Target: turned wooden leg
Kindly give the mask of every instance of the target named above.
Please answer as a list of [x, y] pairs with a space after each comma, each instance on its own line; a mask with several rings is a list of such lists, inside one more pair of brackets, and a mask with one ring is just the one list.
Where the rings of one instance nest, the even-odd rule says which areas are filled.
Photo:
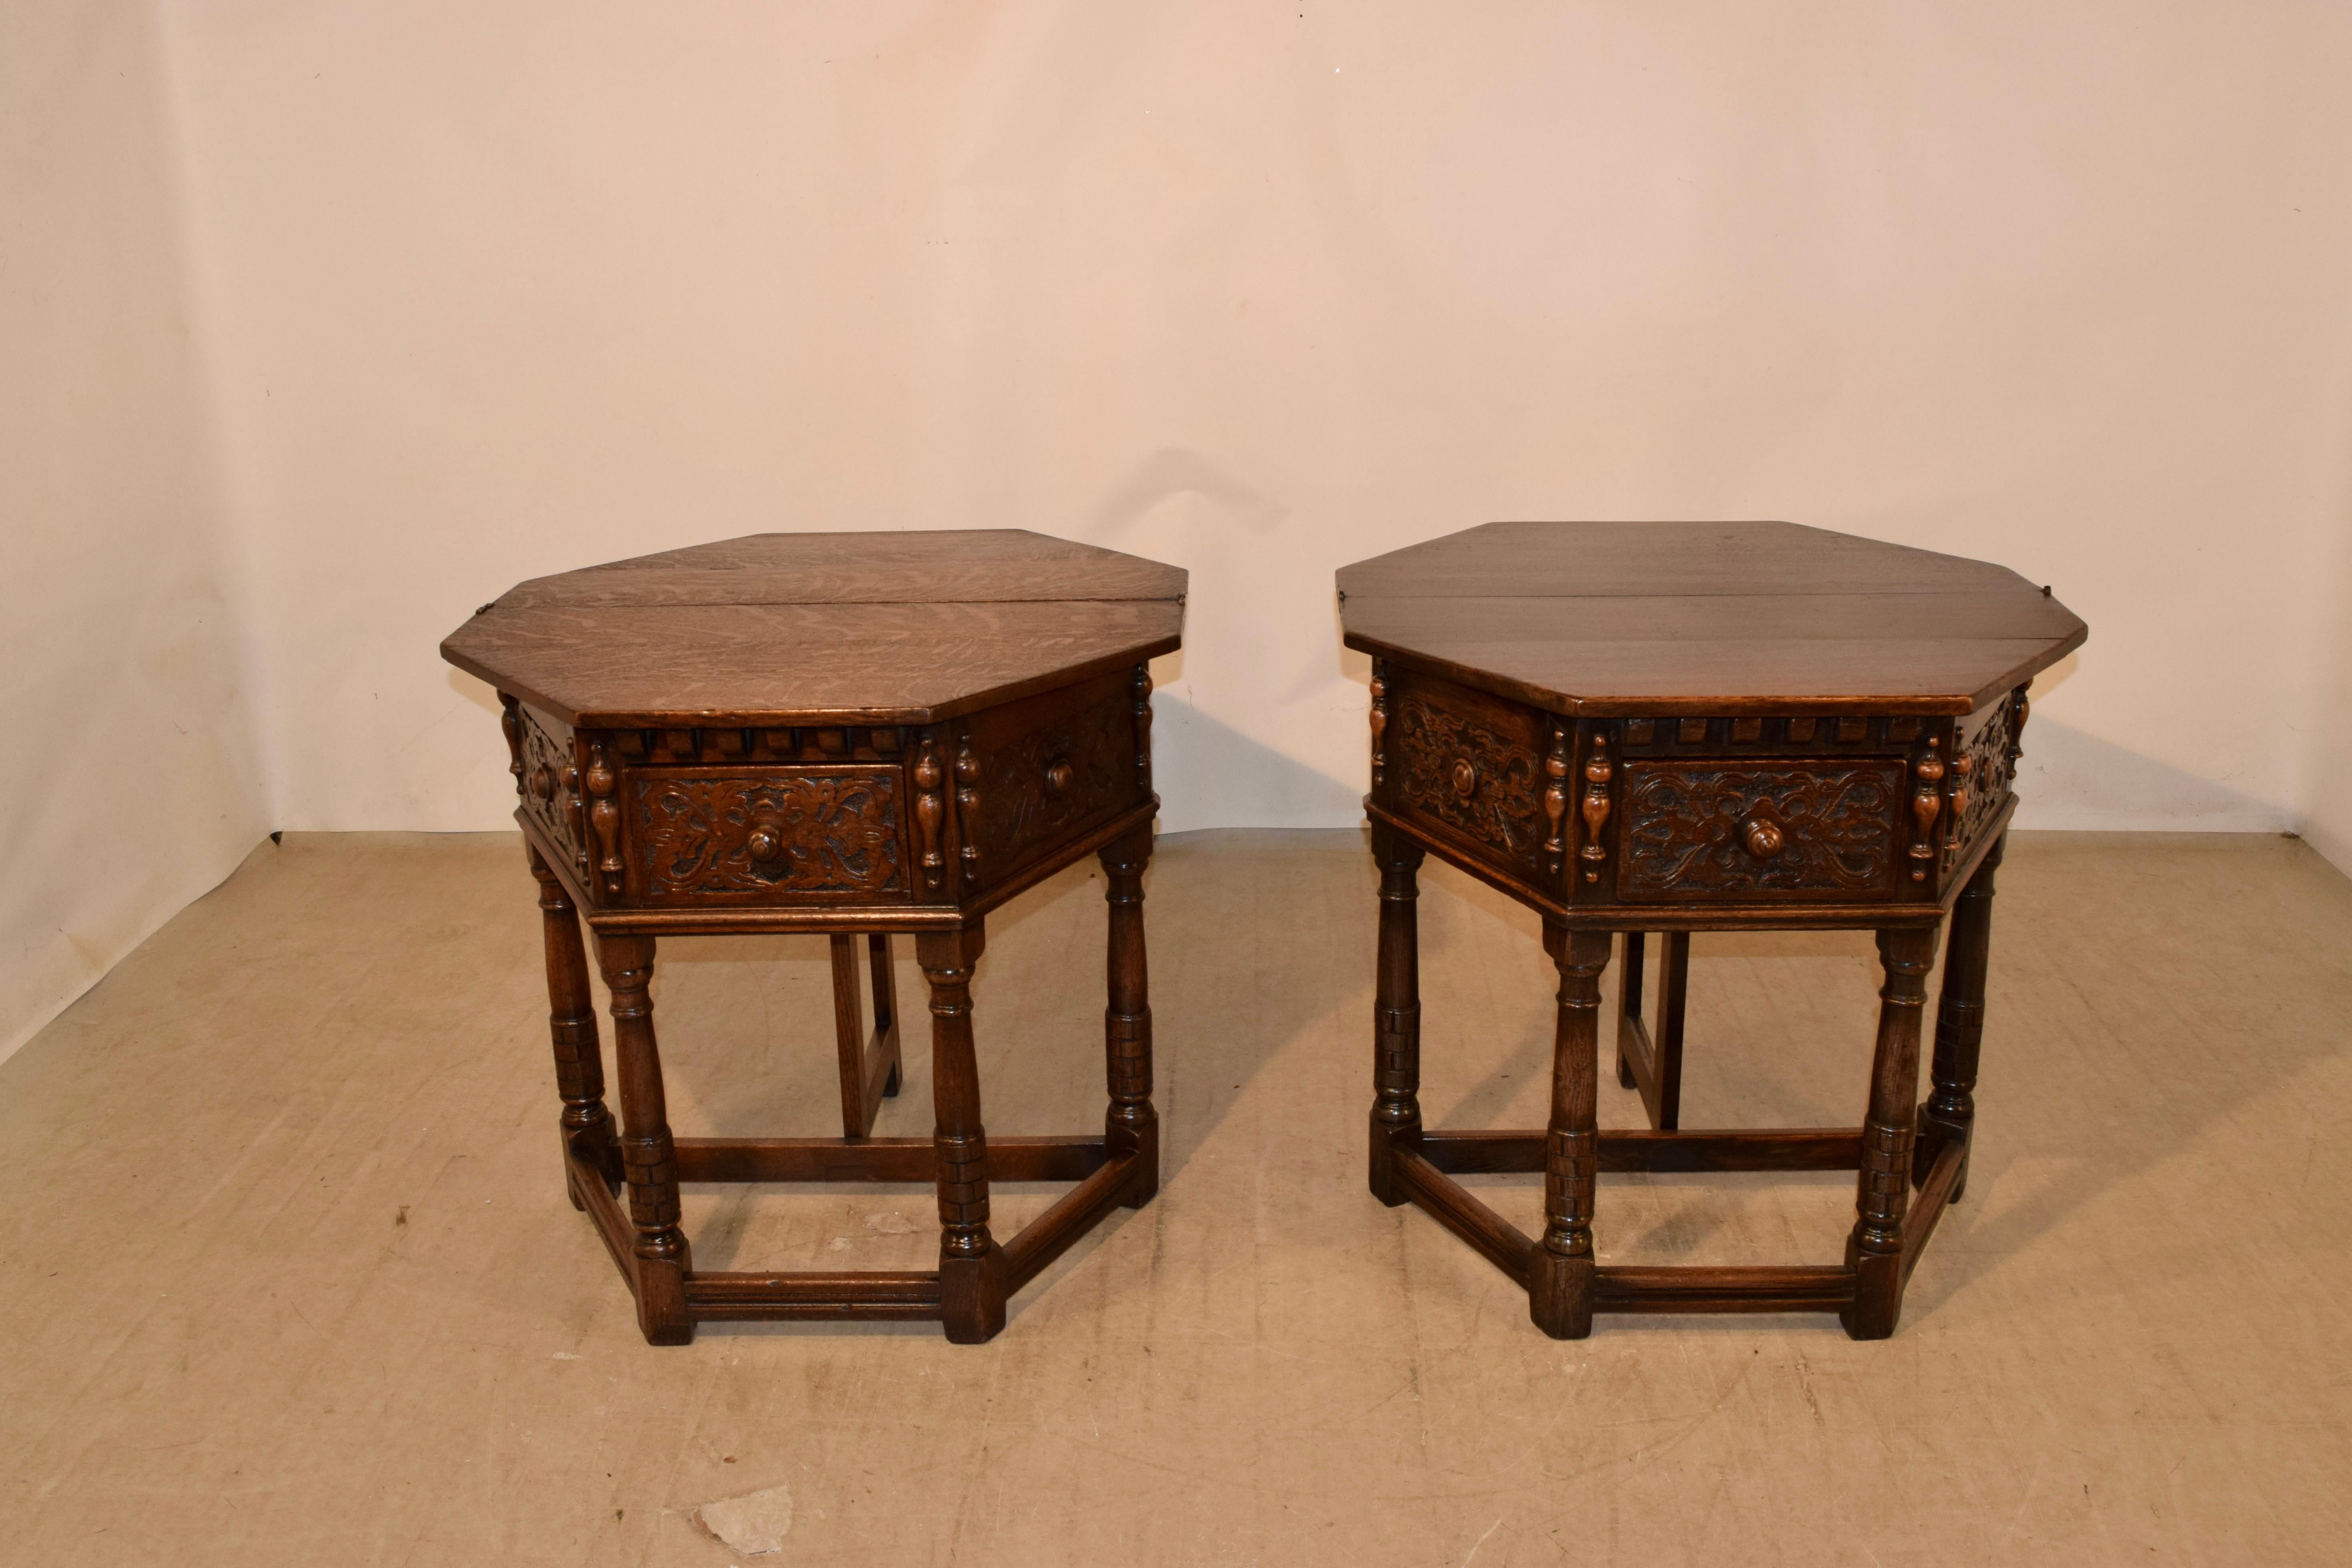
[[[1950, 923], [1937, 1017], [1931, 1072], [1934, 1089], [1920, 1109], [1920, 1136], [1914, 1162], [1914, 1181], [1924, 1182], [1940, 1151], [1957, 1141], [1965, 1151], [1971, 1135], [1983, 1021], [1990, 921], [1997, 870], [2005, 853], [2005, 833], [1990, 847], [1957, 901]], [[1948, 1201], [1958, 1202], [1965, 1188], [1968, 1169], [1963, 1163]]]
[[1617, 1031], [1616, 1068], [1621, 1088], [1633, 1090], [1640, 1086], [1630, 1050], [1635, 1047], [1633, 1036], [1641, 1018], [1642, 997], [1644, 980], [1645, 934], [1637, 931], [1624, 932], [1620, 984], [1620, 1006]]
[[888, 1039], [887, 1073], [881, 1090], [885, 1098], [897, 1097], [903, 1084], [900, 1020], [891, 937], [886, 933], [870, 933], [867, 940], [876, 1027]]
[[830, 946], [845, 1137], [860, 1139], [870, 1133], [881, 1099], [897, 1093], [900, 1076], [895, 988], [887, 935], [868, 936], [873, 983], [875, 1029], [870, 1040], [866, 1033], [859, 993], [856, 935], [836, 932], [831, 936]]
[[1856, 1299], [1841, 1315], [1850, 1335], [1858, 1340], [1887, 1338], [1894, 1331], [1901, 1307], [1904, 1219], [1906, 1214], [1916, 1127], [1919, 1045], [1928, 970], [1932, 967], [1937, 932], [1930, 928], [1878, 931], [1877, 944], [1885, 974], [1868, 1109], [1864, 1125], [1855, 1226], [1846, 1249], [1846, 1262], [1856, 1273]]
[[1417, 918], [1417, 871], [1425, 855], [1422, 847], [1377, 821], [1371, 828], [1373, 856], [1381, 871], [1378, 935], [1375, 1009], [1375, 1100], [1370, 1116], [1370, 1190], [1382, 1204], [1394, 1207], [1410, 1201], [1393, 1173], [1393, 1152], [1418, 1143], [1423, 1121], [1418, 1102], [1421, 1011], [1418, 990]]
[[1134, 1151], [1134, 1173], [1120, 1202], [1129, 1208], [1140, 1207], [1157, 1194], [1159, 1173], [1159, 1122], [1151, 1100], [1153, 1067], [1141, 879], [1153, 846], [1149, 825], [1100, 851], [1108, 911], [1107, 969], [1106, 1049], [1109, 1101], [1106, 1121], [1106, 1142], [1111, 1153]]
[[1545, 1233], [1530, 1264], [1530, 1317], [1539, 1329], [1555, 1339], [1580, 1339], [1591, 1333], [1594, 1259], [1591, 1225], [1597, 1169], [1597, 1051], [1601, 1003], [1600, 980], [1613, 944], [1610, 932], [1574, 930], [1546, 924], [1543, 941], [1560, 975], [1556, 1027], [1552, 1105], [1545, 1152]]
[[1656, 1006], [1652, 1025], [1644, 1028], [1641, 1016], [1644, 934], [1625, 933], [1626, 968], [1621, 979], [1621, 1003], [1616, 1031], [1618, 1076], [1622, 1087], [1639, 1089], [1653, 1129], [1673, 1131], [1678, 1128], [1690, 939], [1689, 932], [1662, 933]]
[[1002, 1330], [1005, 1320], [1006, 1279], [1003, 1255], [989, 1232], [989, 1184], [971, 1018], [971, 979], [984, 944], [984, 929], [976, 921], [954, 931], [924, 931], [918, 936], [918, 959], [929, 982], [933, 1026], [933, 1076], [938, 1195], [942, 1227], [940, 1270], [945, 1337], [957, 1343], [982, 1343]]
[[680, 1212], [675, 1148], [666, 1117], [666, 1102], [649, 992], [655, 957], [655, 940], [648, 936], [599, 936], [598, 959], [610, 993], [624, 1125], [621, 1147], [635, 1236], [635, 1269], [639, 1322], [647, 1342], [656, 1344], [685, 1344], [692, 1341], [695, 1327], [687, 1311], [684, 1279], [691, 1266], [688, 1243], [679, 1226]]
[[[563, 1103], [559, 1130], [566, 1152], [576, 1152], [611, 1184], [623, 1178], [612, 1116], [605, 1105], [601, 1048], [577, 913], [562, 884], [534, 847], [526, 845], [530, 867], [539, 884], [553, 1050], [560, 1094]], [[567, 1159], [566, 1190], [575, 1209], [586, 1206], [572, 1183]]]
[[1649, 1108], [1654, 1129], [1664, 1131], [1678, 1130], [1690, 944], [1692, 936], [1686, 931], [1664, 934], [1661, 945], [1658, 994], [1655, 1020], [1655, 1105]]

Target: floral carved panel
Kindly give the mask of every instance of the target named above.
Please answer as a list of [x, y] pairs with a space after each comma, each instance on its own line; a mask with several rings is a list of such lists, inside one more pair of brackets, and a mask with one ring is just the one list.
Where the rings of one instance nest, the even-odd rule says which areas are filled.
[[519, 706], [519, 789], [522, 808], [532, 823], [576, 865], [584, 868], [578, 782], [569, 728], [564, 729], [562, 740], [551, 733], [547, 721], [527, 706]]
[[2020, 727], [2018, 699], [2011, 695], [1990, 705], [1990, 710], [1972, 732], [1962, 727], [1958, 753], [1966, 767], [1955, 770], [1948, 789], [1958, 798], [1958, 809], [1943, 837], [1942, 869], [1948, 873], [1960, 863], [2004, 806], [2011, 790]]
[[987, 879], [1020, 867], [1037, 850], [1135, 803], [1140, 794], [1136, 767], [1136, 731], [1132, 698], [1123, 692], [1056, 717], [1026, 723], [1015, 732], [985, 734], [978, 740], [978, 781], [962, 829], [976, 854], [978, 875]]
[[1528, 873], [1541, 870], [1549, 824], [1543, 803], [1544, 761], [1532, 744], [1410, 693], [1399, 701], [1390, 728], [1387, 764], [1402, 804], [1495, 849]]
[[730, 775], [638, 773], [633, 780], [635, 858], [645, 895], [656, 900], [692, 895], [772, 893], [860, 896], [905, 892], [900, 776], [897, 768], [882, 767]]
[[1710, 763], [1629, 763], [1624, 769], [1624, 837], [1619, 880], [1620, 898], [1645, 900], [1708, 896], [1876, 898], [1893, 891], [1905, 802], [1905, 765], [1892, 759], [1877, 763], [1744, 766]]

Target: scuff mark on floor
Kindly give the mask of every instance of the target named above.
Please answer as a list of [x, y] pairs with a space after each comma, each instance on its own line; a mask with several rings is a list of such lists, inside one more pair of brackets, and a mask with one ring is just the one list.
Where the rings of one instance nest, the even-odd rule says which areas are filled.
[[725, 1546], [748, 1557], [779, 1552], [793, 1522], [793, 1503], [789, 1487], [781, 1484], [757, 1491], [701, 1505], [688, 1514], [696, 1526]]
[[1825, 1431], [1827, 1425], [1810, 1379], [1810, 1369], [1805, 1357], [1801, 1352], [1795, 1357], [1795, 1372], [1803, 1398], [1817, 1426]]

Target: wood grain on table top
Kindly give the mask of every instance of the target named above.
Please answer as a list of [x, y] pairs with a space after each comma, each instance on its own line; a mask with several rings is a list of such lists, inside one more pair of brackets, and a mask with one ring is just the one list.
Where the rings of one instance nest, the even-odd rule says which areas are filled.
[[494, 602], [443, 642], [444, 658], [494, 685], [576, 724], [929, 722], [1172, 651], [1180, 645], [1186, 575], [1182, 569], [1021, 530], [755, 535], [529, 580]]
[[1425, 666], [1469, 684], [1564, 713], [1618, 714], [1867, 710], [1920, 713], [1967, 713], [2053, 664], [2088, 636], [2081, 618], [2012, 571], [1995, 564], [1787, 523], [1769, 522], [1507, 522], [1485, 525], [1341, 568], [1337, 575], [1347, 646]]

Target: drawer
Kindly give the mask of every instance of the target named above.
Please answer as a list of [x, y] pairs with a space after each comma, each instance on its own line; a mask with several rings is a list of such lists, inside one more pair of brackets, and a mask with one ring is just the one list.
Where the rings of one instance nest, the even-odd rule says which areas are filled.
[[509, 710], [513, 759], [521, 812], [547, 841], [556, 847], [584, 882], [587, 867], [586, 838], [572, 728], [518, 701]]
[[1375, 796], [1405, 815], [1435, 822], [1483, 847], [1486, 858], [1535, 884], [1547, 880], [1550, 821], [1545, 809], [1546, 752], [1555, 728], [1550, 716], [1445, 680], [1390, 667], [1383, 670], [1385, 689], [1380, 708], [1382, 762]]
[[623, 774], [625, 887], [630, 901], [660, 905], [908, 900], [912, 895], [907, 852], [904, 773], [898, 763], [817, 766], [633, 768]]
[[1948, 813], [1945, 824], [1939, 873], [1947, 878], [1958, 868], [2000, 816], [2010, 798], [2028, 702], [2023, 688], [1979, 709], [1958, 723], [1953, 752], [1956, 762], [1947, 786]]
[[1146, 694], [1129, 672], [1120, 672], [986, 710], [956, 726], [950, 741], [954, 754], [942, 760], [951, 790], [958, 873], [967, 888], [992, 885], [1150, 797], [1148, 758], [1141, 751], [1147, 721], [1138, 717]]
[[1620, 797], [1623, 817], [1617, 889], [1621, 900], [1638, 902], [1717, 899], [1872, 900], [1894, 896], [1907, 839], [1906, 764], [1892, 757], [1743, 763], [1727, 760], [1625, 760]]

